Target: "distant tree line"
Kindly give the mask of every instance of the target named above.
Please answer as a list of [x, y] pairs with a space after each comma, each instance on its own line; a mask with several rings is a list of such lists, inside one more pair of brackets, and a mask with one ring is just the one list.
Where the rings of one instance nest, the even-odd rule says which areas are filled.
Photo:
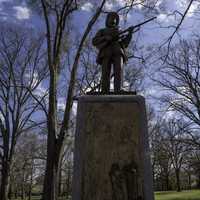
[[200, 50], [199, 46], [200, 42], [199, 36], [196, 36], [189, 40], [181, 40], [176, 44], [170, 47], [167, 59], [165, 56], [166, 49], [160, 52], [160, 66], [158, 69], [157, 74], [160, 78], [154, 80], [162, 91], [159, 97], [157, 97], [160, 101], [166, 113], [165, 115], [154, 121], [154, 125], [150, 129], [150, 135], [152, 154], [152, 158], [154, 182], [156, 190], [166, 190], [175, 189], [180, 192], [183, 189], [200, 188], [200, 138], [200, 75]]

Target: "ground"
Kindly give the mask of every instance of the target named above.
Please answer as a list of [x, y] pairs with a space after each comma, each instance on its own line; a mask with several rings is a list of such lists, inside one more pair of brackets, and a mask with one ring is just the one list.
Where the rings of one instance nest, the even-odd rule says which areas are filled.
[[174, 192], [175, 191], [165, 192], [156, 192], [155, 195], [155, 200], [200, 200], [200, 190], [192, 190], [190, 191]]
[[[200, 200], [200, 190], [192, 190], [188, 191], [176, 192], [175, 191], [159, 192], [155, 192], [155, 200]], [[32, 200], [39, 200], [42, 198], [40, 197], [32, 197]], [[64, 198], [60, 198], [60, 200], [67, 200], [66, 197]], [[17, 200], [21, 200], [20, 198]], [[71, 200], [70, 198], [69, 200]]]

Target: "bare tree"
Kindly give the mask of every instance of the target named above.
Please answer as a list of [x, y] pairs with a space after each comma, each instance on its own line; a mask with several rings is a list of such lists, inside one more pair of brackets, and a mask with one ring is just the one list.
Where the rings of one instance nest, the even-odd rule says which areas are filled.
[[[160, 73], [161, 77], [156, 81], [161, 87], [165, 89], [165, 94], [164, 92], [161, 98], [162, 102], [168, 105], [168, 110], [177, 112], [188, 119], [193, 124], [193, 128], [199, 128], [200, 124], [200, 74], [199, 76], [200, 70], [200, 47], [199, 49], [200, 39], [196, 37], [194, 40], [190, 41], [181, 40], [177, 45], [170, 49], [169, 55], [164, 65], [159, 68]], [[191, 142], [199, 146], [199, 139], [197, 131], [188, 131], [191, 137]]]
[[172, 169], [171, 168], [172, 163], [171, 158], [169, 155], [166, 150], [166, 146], [162, 144], [166, 142], [164, 135], [166, 133], [162, 132], [164, 131], [163, 125], [164, 127], [164, 123], [162, 120], [158, 119], [155, 118], [154, 124], [149, 129], [150, 135], [149, 137], [150, 141], [151, 157], [153, 173], [154, 182], [154, 186], [156, 190], [169, 190], [170, 188], [170, 177]]
[[[151, 145], [152, 157], [154, 173], [154, 180], [155, 188], [162, 190], [168, 190], [173, 189], [173, 185], [171, 183], [174, 175], [175, 175], [176, 185], [176, 190], [181, 191], [182, 186], [186, 184], [182, 182], [181, 178], [182, 178], [180, 174], [187, 173], [185, 176], [191, 178], [191, 172], [188, 167], [191, 163], [191, 161], [189, 165], [188, 155], [194, 153], [195, 151], [194, 147], [191, 144], [184, 142], [188, 139], [187, 134], [189, 126], [187, 122], [182, 119], [177, 119], [174, 118], [166, 120], [159, 120], [155, 123], [155, 127], [152, 135], [151, 136]], [[187, 183], [191, 183], [191, 181]]]
[[36, 171], [37, 167], [37, 163], [36, 161], [40, 143], [39, 144], [38, 134], [29, 132], [26, 133], [21, 135], [18, 142], [16, 146], [16, 150], [14, 156], [13, 166], [11, 170], [11, 179], [12, 181], [10, 185], [10, 190], [11, 194], [15, 191], [17, 192], [16, 197], [20, 192], [21, 199], [26, 199], [27, 196], [29, 200], [31, 200], [32, 191], [35, 179], [37, 176]]
[[173, 168], [175, 172], [176, 180], [176, 188], [178, 192], [181, 191], [181, 186], [180, 173], [187, 153], [191, 150], [190, 146], [184, 143], [183, 140], [187, 131], [188, 124], [183, 122], [185, 121], [181, 119], [182, 120], [171, 119], [173, 120], [169, 120], [163, 127], [164, 129], [164, 133], [163, 137], [164, 137], [163, 145], [171, 161]]
[[45, 122], [36, 122], [33, 118], [34, 113], [40, 109], [40, 105], [42, 105], [42, 100], [38, 96], [37, 102], [33, 97], [38, 87], [47, 75], [46, 64], [44, 57], [44, 53], [42, 49], [42, 40], [37, 40], [30, 37], [26, 31], [20, 31], [15, 28], [7, 28], [6, 26], [1, 29], [0, 34], [0, 106], [0, 137], [1, 146], [0, 144], [1, 174], [1, 182], [0, 199], [5, 200], [8, 198], [8, 191], [10, 180], [10, 170], [12, 166], [13, 156], [15, 149], [16, 143], [20, 135], [24, 132], [37, 127], [39, 124]]
[[43, 199], [46, 200], [53, 200], [57, 199], [58, 195], [59, 172], [61, 163], [61, 157], [64, 145], [64, 141], [66, 134], [68, 130], [70, 118], [71, 108], [73, 100], [74, 87], [76, 79], [76, 74], [79, 60], [82, 49], [85, 41], [92, 27], [98, 18], [104, 5], [106, 1], [103, 0], [101, 4], [97, 9], [86, 27], [85, 31], [80, 42], [78, 46], [70, 72], [66, 76], [71, 77], [67, 88], [67, 94], [65, 106], [65, 110], [61, 122], [61, 127], [58, 123], [58, 117], [57, 106], [58, 96], [57, 98], [58, 90], [58, 82], [60, 69], [61, 65], [62, 55], [62, 45], [64, 41], [64, 35], [66, 28], [66, 23], [72, 13], [78, 9], [78, 4], [76, 0], [62, 1], [51, 1], [41, 0], [40, 3], [46, 26], [46, 36], [48, 56], [48, 65], [50, 74], [49, 87], [49, 99], [48, 108], [47, 125], [48, 129], [47, 146], [47, 157], [45, 179], [44, 178]]

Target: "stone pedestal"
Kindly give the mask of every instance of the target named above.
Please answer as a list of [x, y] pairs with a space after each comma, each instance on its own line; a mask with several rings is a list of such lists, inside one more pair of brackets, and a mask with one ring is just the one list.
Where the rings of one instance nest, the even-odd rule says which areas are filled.
[[153, 193], [151, 169], [147, 131], [147, 122], [145, 110], [145, 102], [143, 97], [132, 95], [101, 95], [97, 96], [87, 95], [88, 96], [83, 96], [78, 99], [77, 128], [76, 128], [75, 147], [73, 189], [72, 200], [154, 200]]

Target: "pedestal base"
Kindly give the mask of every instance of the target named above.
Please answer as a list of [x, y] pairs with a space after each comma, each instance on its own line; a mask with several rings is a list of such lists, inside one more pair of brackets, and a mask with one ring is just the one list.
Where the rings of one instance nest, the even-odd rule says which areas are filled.
[[75, 142], [75, 159], [74, 166], [73, 189], [72, 200], [154, 200], [153, 193], [150, 159], [148, 142], [147, 127], [145, 109], [145, 102], [143, 97], [132, 95], [119, 95], [92, 96], [88, 95], [78, 98], [78, 103], [77, 124]]

